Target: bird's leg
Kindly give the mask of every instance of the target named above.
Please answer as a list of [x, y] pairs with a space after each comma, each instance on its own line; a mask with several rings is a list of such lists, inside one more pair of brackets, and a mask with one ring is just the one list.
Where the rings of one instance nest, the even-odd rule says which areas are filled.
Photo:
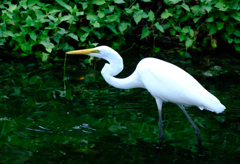
[[162, 101], [160, 99], [156, 99], [157, 104], [159, 113], [159, 132], [160, 130], [159, 135], [159, 143], [157, 149], [160, 149], [161, 147], [162, 142], [163, 138], [162, 122]]
[[179, 105], [179, 106], [182, 110], [185, 115], [188, 119], [194, 128], [195, 129], [195, 133], [197, 137], [198, 141], [198, 144], [200, 156], [203, 156], [202, 146], [201, 141], [200, 130], [199, 129], [192, 120], [190, 116], [189, 116], [187, 112], [182, 105]]
[[160, 149], [161, 147], [162, 142], [163, 138], [163, 134], [162, 125], [162, 113], [160, 109], [159, 112], [159, 143], [157, 149]]

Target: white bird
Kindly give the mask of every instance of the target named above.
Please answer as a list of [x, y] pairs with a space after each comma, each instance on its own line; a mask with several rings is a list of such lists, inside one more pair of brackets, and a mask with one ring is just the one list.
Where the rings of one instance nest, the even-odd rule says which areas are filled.
[[105, 59], [110, 63], [106, 63], [101, 71], [101, 73], [107, 83], [117, 88], [123, 89], [138, 88], [143, 88], [147, 89], [156, 101], [159, 113], [159, 127], [160, 131], [159, 138], [159, 143], [158, 147], [160, 149], [163, 137], [162, 124], [162, 102], [171, 102], [177, 104], [182, 110], [194, 128], [196, 135], [198, 139], [199, 151], [200, 155], [203, 155], [202, 147], [201, 143], [200, 130], [194, 123], [184, 108], [184, 106], [197, 106], [201, 110], [205, 109], [216, 113], [220, 113], [224, 111], [225, 107], [215, 96], [210, 93], [196, 80], [189, 74], [180, 68], [172, 64], [159, 59], [153, 58], [145, 58], [140, 61], [137, 66], [135, 70], [129, 77], [123, 78], [119, 78], [113, 77], [120, 73], [124, 69], [123, 62], [121, 57], [116, 51], [111, 48], [107, 46], [101, 46], [91, 49], [79, 50], [67, 52], [67, 54], [83, 55], [87, 55]]

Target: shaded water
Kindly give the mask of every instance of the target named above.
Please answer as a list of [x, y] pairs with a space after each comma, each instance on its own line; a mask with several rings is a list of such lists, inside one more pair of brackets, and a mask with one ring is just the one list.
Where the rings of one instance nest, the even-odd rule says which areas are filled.
[[[228, 108], [224, 113], [218, 114], [207, 111], [201, 111], [196, 107], [190, 107], [186, 108], [196, 125], [200, 128], [204, 155], [202, 159], [198, 158], [197, 141], [194, 130], [180, 109], [175, 104], [167, 103], [163, 105], [163, 123], [164, 137], [162, 149], [156, 153], [156, 148], [158, 140], [158, 113], [155, 101], [145, 89], [124, 90], [116, 89], [106, 84], [100, 74], [101, 63], [96, 71], [86, 68], [82, 68], [79, 63], [67, 64], [67, 95], [64, 94], [62, 78], [63, 70], [63, 62], [43, 63], [29, 63], [31, 61], [3, 60], [0, 66], [1, 73], [0, 82], [1, 86], [0, 121], [1, 132], [0, 137], [0, 163], [124, 163], [238, 163], [240, 159], [239, 155], [240, 149], [239, 133], [240, 129], [240, 95], [238, 82], [234, 78], [225, 80], [221, 77], [201, 78], [200, 82]], [[129, 68], [130, 72], [134, 69], [136, 64], [130, 64]], [[120, 75], [124, 77], [131, 73], [127, 72]]]

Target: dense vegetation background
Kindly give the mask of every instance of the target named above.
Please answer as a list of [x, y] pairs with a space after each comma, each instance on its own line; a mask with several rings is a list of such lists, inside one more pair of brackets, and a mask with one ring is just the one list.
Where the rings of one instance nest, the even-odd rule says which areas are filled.
[[151, 47], [157, 52], [166, 45], [171, 46], [171, 49], [183, 55], [187, 49], [193, 49], [200, 50], [211, 47], [215, 48], [220, 45], [230, 44], [228, 47], [234, 47], [236, 51], [240, 51], [240, 6], [238, 0], [231, 0], [227, 1], [219, 0], [166, 0], [162, 1], [154, 0], [72, 0], [57, 0], [53, 1], [41, 0], [3, 0], [0, 4], [1, 13], [0, 22], [0, 42], [1, 50], [5, 51], [10, 49], [14, 52], [18, 52], [22, 56], [34, 55], [45, 60], [50, 56], [55, 57], [59, 51], [65, 51], [74, 49], [80, 47], [82, 48], [95, 46], [98, 44], [104, 44], [119, 50], [123, 46], [128, 47], [135, 46], [144, 48]]

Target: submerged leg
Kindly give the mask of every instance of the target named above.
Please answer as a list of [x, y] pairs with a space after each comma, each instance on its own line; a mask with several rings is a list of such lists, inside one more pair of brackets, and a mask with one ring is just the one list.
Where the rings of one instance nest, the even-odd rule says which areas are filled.
[[157, 149], [160, 149], [161, 147], [162, 142], [163, 138], [162, 122], [162, 101], [161, 100], [156, 98], [156, 102], [158, 107], [159, 117], [159, 132], [160, 130], [159, 135], [159, 143]]
[[183, 106], [184, 105], [179, 105], [179, 106], [182, 110], [192, 125], [194, 127], [196, 136], [197, 136], [198, 142], [198, 144], [200, 156], [203, 156], [202, 146], [201, 143], [200, 130], [199, 129], [192, 120], [191, 118], [186, 111]]

